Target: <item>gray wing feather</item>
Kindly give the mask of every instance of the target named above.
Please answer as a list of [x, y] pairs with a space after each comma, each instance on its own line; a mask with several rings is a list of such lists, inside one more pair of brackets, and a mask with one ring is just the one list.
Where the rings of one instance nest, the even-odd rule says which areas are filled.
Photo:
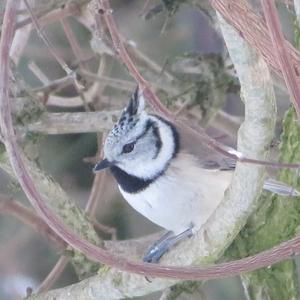
[[214, 170], [218, 169], [223, 170], [231, 170], [235, 169], [236, 162], [234, 159], [226, 157], [207, 145], [199, 136], [207, 136], [204, 130], [199, 127], [196, 128], [198, 134], [196, 134], [191, 130], [186, 130], [186, 128], [182, 128], [181, 124], [175, 124], [180, 136], [180, 146], [183, 151], [193, 155], [197, 158], [201, 167], [205, 169]]
[[[202, 168], [212, 170], [231, 170], [235, 169], [236, 164], [235, 160], [224, 156], [215, 150], [210, 147], [204, 142], [199, 138], [199, 134], [205, 136], [203, 135], [207, 135], [202, 128], [197, 128], [198, 136], [190, 130], [187, 131], [179, 125], [175, 126], [179, 130], [181, 146], [182, 150], [193, 155], [197, 158], [199, 163]], [[294, 196], [292, 197], [300, 196], [300, 192], [292, 187], [286, 184], [281, 182], [270, 178], [265, 181], [263, 188], [269, 191], [282, 196]]]

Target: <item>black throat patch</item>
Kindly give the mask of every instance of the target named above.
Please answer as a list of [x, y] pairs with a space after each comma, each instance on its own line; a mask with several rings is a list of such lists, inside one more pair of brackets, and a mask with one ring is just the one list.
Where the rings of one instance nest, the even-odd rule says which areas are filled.
[[131, 175], [127, 173], [118, 167], [117, 166], [113, 166], [110, 168], [113, 175], [123, 190], [128, 193], [136, 193], [141, 191], [145, 189], [159, 177], [161, 176], [163, 172], [158, 174], [158, 175], [151, 179], [147, 179], [147, 180]]

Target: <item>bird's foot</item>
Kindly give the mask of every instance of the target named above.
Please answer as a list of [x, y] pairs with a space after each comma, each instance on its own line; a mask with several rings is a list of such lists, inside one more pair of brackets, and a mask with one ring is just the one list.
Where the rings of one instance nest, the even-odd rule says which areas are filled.
[[192, 227], [177, 235], [175, 235], [170, 231], [165, 234], [149, 248], [146, 254], [143, 259], [144, 262], [153, 263], [158, 263], [161, 257], [173, 246], [179, 242], [187, 238], [188, 237], [192, 236]]

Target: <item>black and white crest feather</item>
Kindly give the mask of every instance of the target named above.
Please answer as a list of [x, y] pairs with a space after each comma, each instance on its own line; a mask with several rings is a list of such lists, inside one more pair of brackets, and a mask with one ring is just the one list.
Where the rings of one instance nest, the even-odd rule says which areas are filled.
[[140, 90], [138, 86], [137, 87], [135, 91], [131, 97], [130, 101], [126, 108], [125, 108], [118, 121], [113, 128], [108, 137], [107, 142], [110, 143], [111, 141], [115, 141], [125, 135], [134, 128], [139, 121], [141, 116], [141, 115], [144, 110], [145, 103], [142, 91]]
[[136, 116], [144, 110], [144, 98], [141, 91], [140, 90], [138, 85], [135, 91], [132, 95], [130, 101], [128, 105], [123, 112], [120, 118], [119, 123], [123, 121], [128, 115], [128, 117], [132, 117]]
[[137, 85], [137, 87], [131, 98], [131, 99], [125, 111], [125, 113], [129, 115], [130, 116], [136, 115], [138, 111], [139, 101], [139, 97], [138, 99], [139, 93], [139, 88]]

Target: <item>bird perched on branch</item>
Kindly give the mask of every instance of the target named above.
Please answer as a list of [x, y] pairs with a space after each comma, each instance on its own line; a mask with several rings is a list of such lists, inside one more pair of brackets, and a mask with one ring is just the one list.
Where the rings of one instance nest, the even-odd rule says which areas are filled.
[[[159, 116], [147, 113], [144, 109], [144, 99], [143, 94], [137, 87], [128, 105], [106, 139], [104, 147], [104, 159], [94, 167], [94, 173], [109, 167], [117, 182], [121, 193], [131, 206], [151, 221], [168, 230], [166, 234], [150, 248], [144, 258], [145, 262], [158, 262], [160, 258], [170, 247], [199, 230], [220, 203], [228, 186], [229, 186], [235, 165], [233, 160], [223, 156], [203, 143], [198, 150], [199, 155], [193, 155], [185, 149], [185, 135], [180, 129], [170, 122]], [[284, 184], [273, 180], [267, 180], [264, 185], [265, 189], [281, 195], [299, 196], [299, 192]]]

